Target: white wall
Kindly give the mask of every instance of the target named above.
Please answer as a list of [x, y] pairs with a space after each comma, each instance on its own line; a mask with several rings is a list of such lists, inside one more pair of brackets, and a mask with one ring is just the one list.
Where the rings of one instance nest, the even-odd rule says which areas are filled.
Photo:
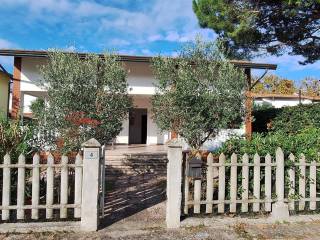
[[[269, 103], [274, 107], [277, 108], [279, 108], [287, 106], [295, 106], [299, 104], [299, 99], [292, 99], [274, 98], [261, 98], [263, 99], [258, 99], [253, 101], [258, 104]], [[302, 99], [301, 102], [303, 104], [311, 104], [312, 102], [311, 100], [307, 99]]]
[[155, 93], [155, 88], [154, 83], [155, 85], [156, 81], [154, 77], [149, 63], [139, 62], [140, 63], [134, 62], [125, 62], [125, 67], [128, 71], [128, 82], [129, 88], [128, 90], [129, 94], [136, 95], [154, 95]]
[[[152, 95], [155, 93], [155, 89], [154, 85], [156, 81], [154, 77], [149, 63], [139, 62], [125, 62], [124, 65], [128, 72], [128, 93], [132, 95]], [[36, 92], [44, 92], [44, 90], [40, 88], [35, 84], [41, 77], [39, 67], [47, 63], [47, 61], [45, 58], [27, 57], [22, 57], [21, 76], [21, 91], [36, 94]], [[30, 106], [29, 99], [25, 99], [25, 104]]]
[[43, 92], [44, 90], [39, 87], [35, 84], [37, 81], [41, 79], [40, 70], [39, 72], [39, 67], [44, 65], [45, 63], [46, 65], [46, 59], [42, 58], [40, 58], [22, 57], [21, 74], [21, 91], [30, 91], [34, 92], [38, 91]]

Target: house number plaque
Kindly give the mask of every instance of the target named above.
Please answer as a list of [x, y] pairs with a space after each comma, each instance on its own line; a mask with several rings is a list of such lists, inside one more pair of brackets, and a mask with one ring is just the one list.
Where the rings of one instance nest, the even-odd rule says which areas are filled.
[[85, 154], [85, 158], [88, 159], [97, 159], [99, 155], [99, 149], [86, 149], [88, 150], [84, 152]]

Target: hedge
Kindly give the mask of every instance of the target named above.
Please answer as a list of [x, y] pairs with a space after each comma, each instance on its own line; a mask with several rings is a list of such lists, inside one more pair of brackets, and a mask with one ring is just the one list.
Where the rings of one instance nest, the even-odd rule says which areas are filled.
[[280, 109], [272, 108], [253, 111], [253, 115], [254, 119], [253, 124], [253, 131], [260, 133], [271, 131], [283, 131], [290, 134], [294, 134], [304, 129], [313, 127], [320, 128], [320, 103], [314, 103], [316, 104], [298, 105], [298, 106], [279, 108]]

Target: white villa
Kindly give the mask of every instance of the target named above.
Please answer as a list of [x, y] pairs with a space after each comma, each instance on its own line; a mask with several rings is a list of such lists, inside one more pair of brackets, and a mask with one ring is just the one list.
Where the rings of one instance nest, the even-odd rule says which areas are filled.
[[[156, 80], [153, 75], [150, 65], [151, 57], [137, 56], [129, 56], [121, 55], [119, 60], [123, 61], [125, 67], [128, 71], [128, 93], [133, 96], [134, 108], [130, 113], [129, 119], [123, 122], [123, 129], [117, 138], [115, 143], [124, 144], [163, 144], [175, 134], [168, 133], [161, 133], [152, 119], [150, 98], [155, 92], [155, 85]], [[13, 77], [11, 111], [13, 118], [21, 106], [22, 115], [30, 114], [30, 102], [39, 97], [46, 97], [46, 90], [40, 88], [34, 84], [35, 79], [40, 79], [39, 66], [46, 64], [48, 51], [7, 50], [1, 49], [0, 55], [5, 56], [14, 56]], [[254, 63], [243, 61], [232, 61], [236, 66], [244, 69], [248, 77], [248, 81], [251, 82], [251, 69], [275, 70], [277, 66], [272, 64]], [[86, 53], [76, 53], [84, 57]]]

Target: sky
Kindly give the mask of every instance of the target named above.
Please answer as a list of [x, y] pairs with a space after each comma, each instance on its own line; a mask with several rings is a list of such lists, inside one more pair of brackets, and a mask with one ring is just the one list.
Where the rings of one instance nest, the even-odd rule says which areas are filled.
[[[196, 17], [192, 9], [192, 0], [61, 0], [0, 0], [0, 48], [11, 49], [46, 50], [52, 48], [83, 52], [102, 52], [106, 50], [113, 50], [122, 54], [135, 55], [145, 55], [149, 56], [161, 54], [171, 56], [175, 56], [183, 44], [194, 39], [199, 33], [205, 40], [213, 40], [217, 37], [213, 30], [200, 28]], [[310, 65], [302, 66], [298, 62], [304, 59], [300, 56], [290, 56], [286, 54], [280, 57], [272, 56], [261, 57], [253, 60], [259, 62], [278, 64], [278, 69], [272, 73], [294, 80], [298, 83], [305, 77], [315, 77], [320, 79], [320, 61]], [[8, 71], [12, 73], [12, 57], [0, 57], [0, 62]], [[262, 72], [254, 72], [258, 75]]]

